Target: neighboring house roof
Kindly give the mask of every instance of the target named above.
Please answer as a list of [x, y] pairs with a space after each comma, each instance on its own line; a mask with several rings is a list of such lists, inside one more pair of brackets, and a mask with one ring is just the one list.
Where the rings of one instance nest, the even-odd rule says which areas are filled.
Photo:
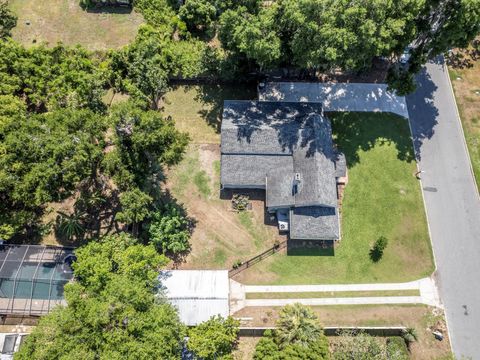
[[180, 320], [185, 324], [189, 326], [194, 326], [209, 319], [213, 316], [220, 315], [226, 318], [229, 314], [229, 282], [227, 270], [167, 270], [160, 273], [159, 278], [162, 290], [168, 301], [178, 309]]
[[[302, 103], [243, 101], [225, 101], [221, 131], [221, 184], [226, 187], [266, 188], [266, 207], [274, 208], [330, 207], [328, 215], [333, 211], [335, 217], [337, 203], [336, 170], [335, 162], [337, 155], [333, 148], [332, 133], [330, 121], [322, 116], [321, 103]], [[330, 239], [339, 233], [338, 222], [325, 218], [324, 223], [314, 227], [312, 231], [317, 229], [316, 237], [311, 237], [307, 226], [303, 226], [303, 217], [297, 217], [297, 232], [301, 239], [313, 238], [318, 239]], [[319, 212], [311, 211], [312, 217]], [[300, 216], [306, 212], [298, 211]], [[323, 234], [322, 229], [329, 232]]]

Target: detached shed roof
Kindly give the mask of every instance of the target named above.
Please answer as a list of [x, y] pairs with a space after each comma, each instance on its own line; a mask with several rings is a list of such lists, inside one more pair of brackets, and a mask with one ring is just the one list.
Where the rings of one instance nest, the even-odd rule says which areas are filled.
[[227, 270], [169, 270], [160, 272], [159, 278], [165, 295], [171, 304], [178, 308], [180, 319], [183, 323], [189, 326], [194, 326], [208, 319], [213, 316], [220, 315], [226, 318], [229, 314], [229, 282]]

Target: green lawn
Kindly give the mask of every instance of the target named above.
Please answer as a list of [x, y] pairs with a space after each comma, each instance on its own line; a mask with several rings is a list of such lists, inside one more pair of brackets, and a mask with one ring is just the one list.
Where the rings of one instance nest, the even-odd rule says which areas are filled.
[[255, 86], [242, 84], [234, 85], [181, 85], [173, 86], [171, 91], [165, 95], [164, 114], [172, 116], [176, 123], [178, 129], [189, 133], [193, 143], [220, 143], [220, 132], [221, 118], [224, 100], [251, 100], [256, 98], [256, 91]]
[[13, 29], [13, 39], [27, 46], [47, 41], [50, 45], [55, 45], [59, 42], [69, 45], [80, 44], [91, 50], [102, 50], [110, 48], [117, 48], [127, 44], [135, 38], [139, 25], [144, 21], [140, 14], [125, 8], [120, 8], [86, 11], [81, 8], [78, 0], [10, 0], [9, 3], [12, 10], [18, 17], [17, 27]]
[[472, 164], [477, 184], [480, 190], [480, 61], [475, 61], [473, 67], [465, 69], [450, 69], [450, 77], [453, 86], [458, 107]]
[[[337, 145], [346, 155], [348, 167], [349, 182], [345, 190], [342, 211], [342, 239], [333, 256], [328, 252], [309, 249], [290, 251], [288, 256], [284, 254], [276, 254], [238, 275], [237, 279], [242, 282], [252, 284], [309, 284], [332, 283], [392, 282], [409, 281], [430, 275], [434, 269], [433, 259], [419, 183], [414, 176], [416, 170], [408, 122], [399, 116], [375, 113], [339, 113], [329, 115], [332, 121], [334, 135]], [[389, 241], [383, 257], [378, 263], [373, 263], [369, 257], [369, 249], [379, 236], [385, 236]]]
[[420, 290], [390, 290], [388, 291], [350, 291], [328, 292], [282, 292], [277, 293], [273, 292], [253, 293], [246, 293], [246, 299], [292, 299], [313, 298], [317, 298], [364, 297], [406, 296], [420, 296]]

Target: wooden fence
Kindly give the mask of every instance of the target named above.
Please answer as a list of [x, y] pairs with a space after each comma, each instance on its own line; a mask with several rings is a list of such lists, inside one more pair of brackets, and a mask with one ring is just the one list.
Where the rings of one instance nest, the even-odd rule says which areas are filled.
[[232, 277], [236, 275], [242, 271], [248, 268], [270, 256], [274, 254], [287, 247], [287, 240], [276, 244], [271, 248], [260, 254], [244, 262], [235, 265], [229, 272], [229, 276]]

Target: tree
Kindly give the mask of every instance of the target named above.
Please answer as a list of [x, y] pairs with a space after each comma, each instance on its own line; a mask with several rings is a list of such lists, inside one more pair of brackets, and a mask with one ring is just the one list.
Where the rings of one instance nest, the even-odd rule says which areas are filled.
[[228, 10], [223, 13], [220, 19], [220, 24], [219, 37], [224, 48], [232, 52], [237, 56], [240, 54], [251, 60], [255, 61], [262, 69], [270, 67], [278, 62], [281, 56], [280, 48], [281, 44], [279, 39], [274, 29], [274, 24], [275, 20], [273, 11], [262, 11], [257, 15], [248, 14], [246, 7], [239, 7], [234, 10]]
[[123, 192], [120, 196], [121, 211], [116, 214], [116, 220], [132, 226], [132, 232], [135, 236], [138, 235], [138, 225], [150, 215], [150, 207], [153, 201], [152, 197], [137, 188]]
[[223, 318], [219, 316], [217, 317], [213, 317], [193, 328], [189, 332], [189, 339], [187, 343], [188, 349], [194, 353], [198, 357], [205, 360], [228, 359], [232, 359], [231, 354], [236, 344], [239, 330], [239, 321], [234, 319], [231, 317]]
[[76, 251], [77, 259], [74, 263], [75, 281], [65, 286], [65, 295], [68, 306], [55, 308], [50, 314], [42, 318], [35, 329], [26, 340], [14, 358], [19, 359], [47, 359], [70, 358], [99, 359], [176, 359], [180, 357], [185, 330], [172, 306], [163, 301], [159, 303], [156, 299], [156, 291], [158, 270], [168, 262], [165, 257], [158, 254], [153, 247], [137, 244], [128, 236], [123, 234], [104, 238], [97, 242], [92, 242]]
[[180, 7], [179, 14], [180, 19], [184, 21], [187, 24], [187, 28], [191, 31], [206, 30], [210, 28], [212, 24], [215, 19], [217, 10], [210, 0], [186, 0], [184, 4]]
[[3, 239], [6, 240], [25, 226], [32, 226], [40, 210], [46, 202], [60, 201], [72, 195], [80, 183], [95, 181], [103, 157], [105, 126], [104, 119], [88, 110], [58, 110], [50, 113], [37, 115], [27, 115], [21, 102], [13, 101], [10, 106], [0, 111], [0, 118], [3, 129], [0, 129], [0, 144], [3, 150], [0, 160], [0, 217]]
[[377, 262], [382, 258], [383, 254], [384, 251], [388, 243], [388, 239], [386, 237], [382, 236], [375, 241], [375, 242], [369, 253], [370, 257], [373, 262]]
[[282, 309], [274, 331], [267, 331], [257, 345], [255, 350], [254, 357], [255, 360], [265, 359], [270, 360], [285, 360], [290, 359], [321, 360], [329, 358], [328, 342], [319, 323], [315, 314], [309, 308], [297, 303], [295, 304], [286, 306]]
[[179, 208], [172, 204], [166, 204], [163, 209], [163, 210], [153, 213], [151, 221], [148, 228], [149, 238], [149, 242], [155, 246], [160, 251], [164, 253], [170, 253], [175, 255], [187, 251], [190, 247], [189, 240], [190, 236], [189, 225], [189, 221]]
[[319, 338], [322, 334], [322, 329], [316, 316], [310, 308], [304, 306], [299, 303], [296, 303], [292, 305], [286, 305], [280, 312], [277, 324], [276, 336], [278, 340], [280, 347], [284, 347], [288, 344], [296, 344], [307, 345]]
[[11, 36], [11, 31], [16, 25], [17, 21], [17, 17], [12, 13], [8, 7], [8, 1], [0, 0], [0, 40], [7, 37]]
[[104, 80], [103, 68], [101, 58], [95, 56], [90, 52], [80, 47], [69, 48], [62, 45], [58, 45], [49, 49], [45, 45], [32, 47], [27, 49], [8, 38], [7, 40], [0, 42], [0, 95], [15, 95], [25, 100], [28, 110], [34, 112], [45, 112], [67, 107], [78, 108], [86, 108], [96, 111], [105, 111], [105, 106], [102, 101]]

